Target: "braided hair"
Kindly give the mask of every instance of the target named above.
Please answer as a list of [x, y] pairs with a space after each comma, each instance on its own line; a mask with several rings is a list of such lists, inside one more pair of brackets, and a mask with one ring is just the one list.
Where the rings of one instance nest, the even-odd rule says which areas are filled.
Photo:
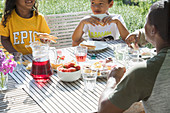
[[[4, 15], [2, 22], [2, 24], [5, 28], [6, 26], [7, 20], [8, 18], [11, 14], [12, 10], [16, 8], [16, 0], [6, 0], [5, 4]], [[34, 6], [33, 5], [32, 10], [36, 11], [35, 12], [36, 17], [38, 14], [38, 4], [37, 0], [36, 0]]]
[[160, 1], [156, 2], [151, 6], [149, 15], [148, 16], [148, 20], [150, 24], [150, 25], [154, 25], [159, 33], [159, 34], [162, 38], [163, 40], [168, 42], [169, 44], [170, 42], [170, 2], [164, 1]]

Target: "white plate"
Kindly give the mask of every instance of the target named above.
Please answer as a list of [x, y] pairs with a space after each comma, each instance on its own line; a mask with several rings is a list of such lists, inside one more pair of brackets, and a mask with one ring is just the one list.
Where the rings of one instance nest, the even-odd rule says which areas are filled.
[[92, 41], [86, 40], [88, 41], [84, 41], [80, 43], [85, 44], [96, 46], [95, 50], [87, 50], [90, 51], [96, 51], [104, 49], [108, 47], [108, 44], [106, 42], [100, 41]]
[[[140, 54], [142, 59], [148, 59], [154, 56], [155, 54], [156, 56], [156, 52], [154, 52], [154, 49], [144, 48], [140, 48]], [[146, 53], [146, 55], [142, 55], [142, 54]]]

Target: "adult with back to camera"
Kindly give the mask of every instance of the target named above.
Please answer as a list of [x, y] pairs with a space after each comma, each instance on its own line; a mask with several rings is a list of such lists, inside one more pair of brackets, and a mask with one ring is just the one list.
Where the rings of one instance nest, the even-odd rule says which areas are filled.
[[155, 46], [157, 51], [157, 55], [147, 61], [147, 62], [136, 65], [130, 69], [125, 73], [125, 68], [121, 68], [121, 67], [113, 69], [108, 77], [107, 85], [100, 98], [99, 103], [99, 113], [121, 113], [129, 108], [134, 102], [138, 102], [142, 100], [146, 113], [169, 113], [170, 109], [170, 67], [169, 63], [170, 59], [170, 8], [170, 2], [159, 1], [154, 3], [151, 7], [146, 19], [145, 29], [145, 33], [147, 41], [151, 43]]

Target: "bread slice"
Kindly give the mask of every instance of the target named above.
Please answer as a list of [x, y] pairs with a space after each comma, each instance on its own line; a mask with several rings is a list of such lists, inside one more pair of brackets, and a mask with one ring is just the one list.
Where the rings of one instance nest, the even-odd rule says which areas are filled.
[[54, 39], [59, 39], [57, 37], [50, 35], [46, 33], [38, 33], [37, 36], [37, 38], [46, 38], [50, 40], [55, 43], [58, 42]]
[[85, 46], [90, 50], [95, 50], [96, 46], [85, 44], [80, 44], [80, 46]]

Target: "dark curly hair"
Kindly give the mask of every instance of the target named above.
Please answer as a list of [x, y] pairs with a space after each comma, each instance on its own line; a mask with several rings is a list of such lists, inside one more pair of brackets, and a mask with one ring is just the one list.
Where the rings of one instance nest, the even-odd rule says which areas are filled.
[[164, 1], [159, 1], [155, 3], [151, 6], [149, 15], [148, 16], [148, 21], [150, 25], [154, 25], [159, 33], [159, 34], [162, 38], [164, 40], [168, 42], [169, 44], [170, 42], [170, 2]]
[[[4, 15], [2, 22], [2, 24], [5, 28], [6, 26], [7, 20], [8, 18], [11, 14], [12, 10], [16, 8], [16, 4], [15, 6], [16, 2], [16, 0], [6, 0], [5, 4]], [[32, 10], [36, 11], [35, 12], [36, 17], [38, 14], [38, 4], [37, 0], [36, 0], [34, 5], [32, 9]]]

